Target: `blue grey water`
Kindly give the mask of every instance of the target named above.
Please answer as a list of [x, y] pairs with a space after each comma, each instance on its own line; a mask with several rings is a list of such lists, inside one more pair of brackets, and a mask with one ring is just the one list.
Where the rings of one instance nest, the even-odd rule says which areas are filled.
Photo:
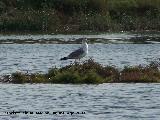
[[[111, 84], [89, 85], [69, 85], [37, 84], [25, 84], [21, 85], [9, 84], [0, 84], [0, 119], [3, 120], [63, 120], [120, 120], [160, 120], [160, 95], [159, 97], [160, 89], [160, 84]], [[21, 113], [13, 114], [8, 114], [5, 112], [11, 112], [14, 110], [15, 112], [22, 111], [26, 111], [35, 112], [32, 114], [25, 114]], [[35, 113], [39, 111], [44, 112], [48, 110], [49, 114], [35, 114]], [[59, 111], [64, 111], [64, 114], [52, 114], [53, 112], [57, 112]], [[75, 112], [85, 112], [85, 114], [78, 114]], [[74, 114], [67, 114], [67, 112], [74, 112]]]
[[45, 73], [49, 69], [53, 67], [61, 67], [74, 62], [69, 60], [67, 61], [60, 61], [59, 59], [67, 55], [72, 51], [78, 48], [80, 45], [81, 38], [87, 38], [89, 46], [89, 53], [82, 61], [87, 59], [92, 58], [96, 61], [104, 65], [114, 65], [120, 68], [127, 65], [133, 66], [131, 65], [148, 64], [151, 60], [156, 60], [160, 58], [160, 34], [132, 34], [123, 33], [119, 34], [111, 34], [89, 35], [0, 35], [0, 75], [9, 74], [17, 71], [32, 72], [41, 72]]
[[[14, 84], [4, 84], [0, 83], [0, 120], [51, 120], [107, 120], [148, 120], [160, 120], [160, 95], [159, 97], [160, 89], [160, 84], [111, 84], [89, 85], [70, 85], [36, 84], [24, 84], [20, 85]], [[104, 65], [114, 65], [120, 68], [127, 65], [149, 64], [150, 61], [160, 59], [160, 34], [158, 33], [151, 34], [129, 33], [119, 33], [117, 34], [84, 35], [0, 35], [0, 75], [10, 74], [17, 71], [32, 72], [40, 72], [44, 73], [54, 66], [61, 67], [71, 63], [72, 61], [60, 61], [59, 59], [63, 57], [80, 46], [80, 42], [82, 38], [87, 38], [89, 45], [89, 54], [81, 61], [91, 58]], [[57, 112], [59, 111], [64, 111], [64, 114], [53, 114], [53, 112]], [[13, 111], [17, 112], [21, 111], [21, 113], [13, 114], [6, 113]], [[33, 112], [34, 114], [24, 114], [23, 111]], [[43, 112], [42, 115], [35, 114], [37, 112]], [[85, 112], [85, 114], [77, 114], [77, 112]], [[66, 113], [75, 112], [73, 115]], [[44, 114], [47, 110], [50, 114]]]

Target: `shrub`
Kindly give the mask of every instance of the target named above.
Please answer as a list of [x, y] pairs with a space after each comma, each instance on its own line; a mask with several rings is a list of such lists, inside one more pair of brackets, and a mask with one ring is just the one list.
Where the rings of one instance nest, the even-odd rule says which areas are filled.
[[160, 82], [160, 77], [159, 62], [152, 62], [148, 65], [144, 66], [138, 65], [140, 66], [128, 66], [124, 67], [121, 71], [116, 68], [113, 66], [104, 66], [96, 62], [92, 59], [90, 59], [81, 63], [77, 62], [71, 64], [61, 68], [53, 68], [49, 70], [47, 74], [37, 74], [39, 73], [32, 74], [28, 74], [17, 72], [12, 74], [10, 79], [10, 77], [9, 76], [5, 76], [0, 78], [2, 82], [8, 82], [21, 84], [19, 83], [47, 83], [66, 84], [91, 84], [110, 83], [121, 83], [119, 82], [126, 83], [143, 83]]
[[30, 83], [49, 83], [49, 80], [45, 75], [36, 73], [37, 74], [31, 74], [30, 77]]
[[159, 70], [156, 70], [158, 69], [151, 67], [153, 66], [146, 66], [144, 67], [140, 66], [137, 66], [133, 67], [126, 67], [121, 71], [120, 82], [131, 82], [138, 83], [138, 82], [142, 83], [145, 82], [143, 83], [157, 82], [159, 81], [160, 83], [160, 74]]
[[55, 76], [51, 78], [51, 82], [53, 83], [64, 84], [72, 84], [70, 83], [75, 84], [81, 83], [81, 78], [78, 73], [74, 73], [68, 72], [67, 71], [65, 72], [59, 73]]
[[86, 84], [96, 84], [103, 83], [103, 78], [98, 75], [95, 71], [91, 71], [83, 76], [85, 77], [81, 79], [83, 79], [83, 83]]
[[14, 83], [19, 84], [24, 83], [29, 81], [29, 79], [25, 74], [18, 72], [14, 73], [11, 75], [11, 82]]
[[111, 24], [110, 22], [111, 20], [109, 16], [109, 15], [92, 14], [91, 14], [87, 14], [89, 15], [84, 15], [80, 17], [79, 30], [81, 31], [85, 30], [100, 31], [105, 31], [109, 30], [109, 28]]

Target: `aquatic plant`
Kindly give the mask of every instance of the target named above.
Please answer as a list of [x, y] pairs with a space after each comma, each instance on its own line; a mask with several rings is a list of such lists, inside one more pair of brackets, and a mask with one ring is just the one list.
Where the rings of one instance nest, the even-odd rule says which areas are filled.
[[[31, 74], [19, 72], [16, 72], [11, 74], [11, 78], [8, 77], [9, 80], [6, 81], [7, 82], [15, 83], [16, 84], [31, 83], [48, 83], [49, 81], [45, 75], [44, 74], [34, 73], [36, 74]], [[4, 79], [6, 80], [6, 78]]]
[[11, 76], [11, 81], [9, 82], [19, 84], [25, 83], [28, 83], [29, 82], [29, 78], [26, 74], [19, 72], [15, 72], [17, 73], [12, 73]]
[[82, 79], [82, 83], [87, 84], [98, 84], [103, 83], [104, 79], [93, 70], [94, 71], [90, 71], [86, 74], [85, 75]]
[[130, 82], [139, 83], [137, 82], [144, 83], [142, 82], [146, 83], [155, 82], [160, 82], [160, 72], [157, 67], [156, 67], [151, 64], [149, 65], [144, 67], [140, 66], [129, 67], [125, 67], [121, 72], [120, 81], [118, 82]]
[[92, 84], [111, 83], [147, 83], [160, 82], [160, 72], [159, 68], [160, 66], [159, 62], [152, 62], [148, 65], [144, 66], [141, 65], [137, 66], [125, 66], [122, 70], [118, 70], [115, 66], [104, 66], [96, 62], [92, 59], [91, 59], [81, 62], [75, 62], [61, 68], [57, 68], [55, 67], [49, 70], [47, 74], [34, 73], [30, 74], [28, 73], [16, 72], [12, 74], [11, 73], [11, 77], [7, 76], [3, 76], [0, 81], [3, 82], [7, 82], [19, 84], [26, 83], [44, 83], [63, 84]]
[[29, 75], [29, 81], [27, 82], [32, 83], [49, 83], [50, 82], [48, 78], [47, 78], [45, 74], [41, 74], [38, 73], [34, 74]]
[[[91, 59], [90, 59], [88, 60], [87, 60], [81, 63], [75, 62], [72, 64], [66, 66], [59, 69], [54, 68], [50, 70], [49, 71], [47, 76], [49, 76], [52, 82], [55, 83], [80, 83], [78, 84], [82, 83], [91, 84], [95, 83], [95, 84], [99, 83], [103, 83], [104, 78], [102, 74], [104, 74], [106, 73], [102, 73], [102, 69], [101, 71], [98, 70], [100, 70], [102, 66], [99, 63], [95, 62]], [[102, 75], [102, 78], [101, 76]]]
[[78, 84], [81, 83], [81, 78], [78, 73], [74, 72], [74, 73], [67, 71], [65, 72], [59, 73], [56, 75], [52, 77], [51, 76], [51, 81], [52, 83], [63, 84], [72, 84], [70, 83], [74, 84]]

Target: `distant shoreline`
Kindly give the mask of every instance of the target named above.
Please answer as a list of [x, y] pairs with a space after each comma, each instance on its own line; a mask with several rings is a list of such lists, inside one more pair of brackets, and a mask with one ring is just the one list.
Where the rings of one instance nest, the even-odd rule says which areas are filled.
[[81, 2], [81, 0], [77, 0], [73, 1], [69, 0], [62, 1], [56, 0], [51, 1], [47, 0], [44, 3], [43, 0], [39, 0], [38, 2], [34, 0], [26, 0], [20, 1], [12, 0], [14, 1], [7, 0], [0, 2], [0, 32], [5, 34], [10, 33], [18, 33], [22, 34], [29, 33], [52, 34], [78, 34], [89, 33], [110, 32], [133, 31], [147, 31], [145, 30], [154, 31], [160, 31], [160, 1], [142, 0], [129, 0], [125, 1], [109, 0], [86, 0], [86, 2]]
[[104, 31], [100, 32], [94, 31], [78, 31], [75, 33], [60, 33], [62, 32], [58, 33], [50, 32], [46, 33], [42, 32], [31, 32], [33, 31], [25, 32], [0, 32], [0, 35], [92, 35], [107, 34], [122, 33], [132, 33], [130, 34], [134, 33], [132, 34], [137, 33], [142, 34], [146, 33], [144, 34], [150, 33], [148, 34], [160, 33], [160, 30], [143, 30], [139, 31]]

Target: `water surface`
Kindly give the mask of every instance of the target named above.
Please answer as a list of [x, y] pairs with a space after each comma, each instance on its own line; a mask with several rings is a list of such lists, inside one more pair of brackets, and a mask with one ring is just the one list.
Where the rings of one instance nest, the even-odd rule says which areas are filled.
[[[17, 120], [22, 119], [31, 120], [55, 120], [59, 119], [72, 120], [120, 120], [133, 120], [137, 119], [144, 120], [160, 120], [160, 95], [159, 97], [160, 89], [160, 84], [112, 84], [90, 85], [63, 85], [41, 84], [24, 84], [20, 85], [14, 84], [0, 84], [0, 119], [5, 120]], [[150, 34], [132, 33], [115, 33], [113, 34], [87, 35], [0, 35], [0, 75], [10, 74], [16, 71], [33, 72], [47, 72], [49, 68], [51, 68], [55, 66], [60, 67], [70, 64], [72, 60], [64, 61], [60, 61], [59, 59], [67, 55], [72, 51], [80, 47], [81, 39], [86, 38], [88, 39], [89, 47], [89, 53], [82, 61], [92, 57], [96, 61], [104, 65], [114, 65], [120, 68], [127, 65], [132, 65], [147, 64], [151, 61], [160, 59], [160, 34], [158, 33]], [[48, 111], [50, 113], [41, 115], [33, 114], [34, 115], [19, 113], [21, 114], [10, 115], [5, 112], [19, 111], [44, 112]], [[72, 112], [85, 112], [85, 114], [77, 114], [69, 115], [71, 114], [56, 115], [50, 114], [57, 111]]]
[[137, 33], [117, 33], [111, 34], [107, 34], [89, 35], [0, 35], [0, 75], [10, 74], [16, 71], [33, 72], [41, 72], [45, 73], [51, 68], [56, 66], [61, 67], [70, 64], [73, 60], [61, 61], [59, 59], [65, 56], [79, 47], [82, 39], [87, 37], [89, 46], [89, 54], [81, 60], [83, 61], [87, 59], [92, 58], [96, 61], [104, 65], [114, 65], [121, 68], [127, 65], [133, 66], [131, 65], [147, 64], [153, 60], [158, 60], [160, 55], [160, 34], [158, 33], [147, 34]]
[[[144, 120], [160, 120], [160, 95], [159, 97], [160, 89], [160, 84], [112, 84], [90, 85], [63, 85], [41, 84], [32, 85], [30, 84], [17, 85], [9, 84], [0, 84], [0, 120], [10, 120], [8, 119], [16, 120], [22, 119], [29, 120], [45, 120], [43, 119], [50, 120], [77, 120], [75, 119], [82, 120], [119, 120], [117, 119], [124, 120], [133, 120], [137, 119]], [[5, 114], [5, 112], [14, 111], [34, 111], [32, 112], [40, 111], [47, 111], [51, 112], [56, 111], [60, 111], [85, 112], [85, 114], [76, 114], [70, 115], [66, 114], [62, 115], [45, 114], [39, 115], [33, 114], [35, 115], [27, 115], [23, 114], [9, 115]]]
[[87, 38], [90, 42], [95, 43], [95, 42], [100, 43], [132, 43], [136, 44], [143, 43], [149, 44], [147, 43], [160, 43], [160, 32], [146, 32], [144, 33], [108, 33], [102, 34], [84, 35], [65, 35], [61, 34], [57, 35], [30, 35], [32, 34], [24, 35], [0, 35], [0, 44], [16, 44], [14, 43], [23, 44], [25, 43], [30, 44], [39, 43], [43, 44], [54, 43], [64, 43], [62, 44], [69, 43], [80, 43], [82, 38]]

